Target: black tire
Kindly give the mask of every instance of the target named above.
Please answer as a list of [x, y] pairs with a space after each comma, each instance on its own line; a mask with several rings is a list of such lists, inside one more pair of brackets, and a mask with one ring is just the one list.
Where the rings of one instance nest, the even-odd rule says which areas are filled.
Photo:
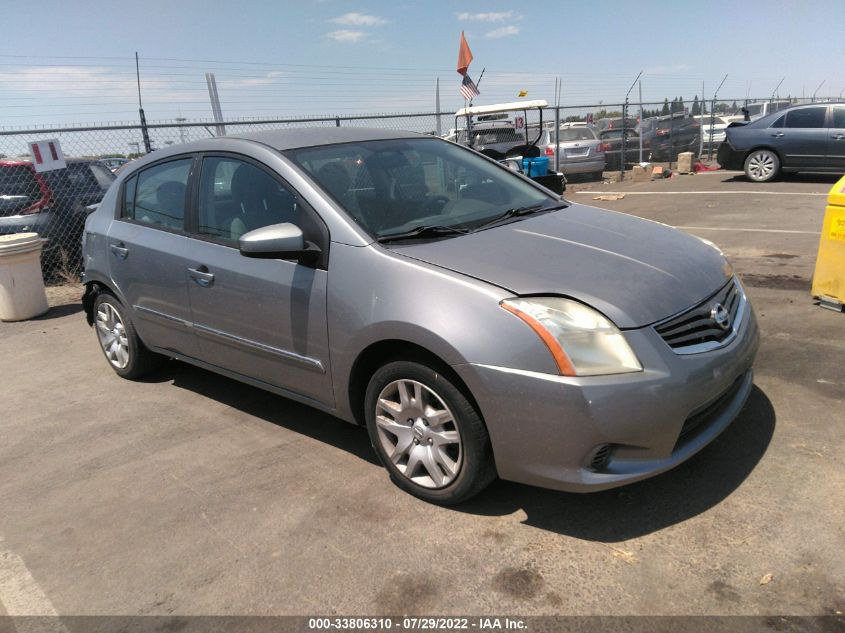
[[603, 171], [597, 171], [591, 174], [591, 178], [592, 180], [601, 181], [603, 180]]
[[[496, 473], [489, 436], [481, 416], [465, 395], [443, 374], [427, 366], [415, 362], [395, 361], [383, 366], [375, 372], [368, 385], [365, 397], [365, 418], [372, 445], [394, 483], [403, 490], [423, 500], [440, 505], [456, 505], [476, 495], [496, 478]], [[411, 381], [422, 384], [448, 407], [461, 444], [461, 461], [459, 470], [452, 480], [442, 487], [427, 487], [414, 482], [392, 462], [386, 451], [376, 423], [376, 411], [379, 397], [385, 389], [397, 381]]]
[[748, 154], [744, 162], [744, 171], [746, 176], [750, 181], [760, 183], [769, 182], [777, 178], [780, 172], [780, 161], [778, 156], [774, 151], [766, 149], [755, 149]]
[[[146, 348], [138, 336], [123, 304], [111, 293], [107, 291], [101, 291], [97, 296], [93, 304], [94, 328], [102, 351], [113, 370], [121, 377], [132, 380], [137, 379], [158, 368], [166, 358]], [[104, 347], [101, 315], [108, 315], [110, 310], [113, 310], [122, 326], [123, 337], [115, 337], [121, 340], [125, 339], [127, 358], [124, 366], [120, 358], [111, 358]], [[115, 336], [111, 331], [107, 336]]]

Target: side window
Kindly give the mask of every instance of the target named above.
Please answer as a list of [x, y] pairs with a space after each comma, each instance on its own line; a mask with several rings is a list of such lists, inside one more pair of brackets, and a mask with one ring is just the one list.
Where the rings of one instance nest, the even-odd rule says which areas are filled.
[[199, 199], [199, 210], [198, 233], [235, 243], [246, 232], [269, 225], [288, 222], [301, 227], [300, 209], [295, 195], [267, 172], [250, 163], [232, 158], [208, 157], [203, 160]]
[[124, 202], [124, 216], [146, 224], [174, 229], [183, 229], [185, 207], [188, 181], [192, 159], [188, 158], [169, 162], [151, 167], [139, 173], [134, 179], [134, 187], [126, 186], [124, 191], [127, 195], [130, 189], [134, 188], [134, 204], [128, 205]]
[[134, 176], [125, 182], [123, 189], [123, 198], [121, 212], [121, 217], [126, 218], [134, 219], [135, 215], [135, 196], [137, 181], [137, 176]]
[[839, 129], [845, 129], [845, 107], [833, 107], [833, 123], [832, 127]]
[[769, 127], [774, 128], [783, 128], [786, 117], [786, 115], [784, 115], [777, 118], [777, 120]]
[[827, 107], [822, 107], [813, 107], [805, 108], [789, 111], [786, 115], [785, 127], [790, 128], [825, 128], [825, 118]]

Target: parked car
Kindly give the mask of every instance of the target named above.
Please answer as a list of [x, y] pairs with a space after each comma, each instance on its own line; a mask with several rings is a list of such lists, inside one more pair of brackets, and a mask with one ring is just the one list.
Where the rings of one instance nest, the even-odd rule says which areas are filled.
[[[751, 121], [753, 121], [773, 113], [786, 109], [792, 105], [791, 100], [773, 100], [769, 101], [749, 103], [744, 106], [748, 113]], [[734, 114], [744, 116], [744, 113], [740, 110]]]
[[[604, 153], [606, 165], [605, 169], [609, 171], [619, 170], [621, 166], [622, 144], [622, 129], [608, 129], [600, 133], [599, 138], [601, 143], [597, 150]], [[633, 129], [625, 129], [626, 138], [625, 145], [625, 165], [640, 163], [640, 153], [639, 134]], [[643, 149], [643, 161], [648, 160], [649, 150], [645, 143]]]
[[[602, 144], [593, 128], [586, 126], [561, 128], [558, 133], [559, 143], [558, 147], [560, 171], [566, 175], [586, 174], [596, 179], [601, 179], [605, 166], [605, 156], [601, 150]], [[542, 154], [548, 156], [553, 166], [555, 158], [555, 129], [546, 127], [538, 144]], [[535, 134], [529, 129], [529, 137], [533, 138]]]
[[99, 159], [108, 169], [114, 173], [122, 166], [129, 162], [129, 158], [115, 157], [110, 157], [108, 158], [103, 158]]
[[[596, 126], [599, 132], [612, 129], [623, 129], [623, 117], [616, 117], [614, 118], [603, 118], [596, 121]], [[624, 121], [624, 127], [627, 128], [634, 129], [638, 122], [636, 118], [628, 117]]]
[[695, 118], [699, 120], [702, 139], [702, 147], [708, 150], [711, 146], [716, 147], [722, 142], [726, 139], [726, 130], [730, 122], [721, 116], [701, 115]]
[[109, 365], [123, 378], [138, 378], [170, 356], [297, 400], [367, 427], [375, 451], [397, 485], [422, 499], [441, 504], [457, 503], [480, 491], [495, 477], [564, 490], [591, 491], [622, 485], [671, 469], [710, 443], [738, 414], [750, 392], [759, 331], [749, 301], [722, 253], [710, 243], [658, 223], [572, 203], [464, 146], [409, 132], [344, 127], [264, 131], [209, 139], [163, 149], [137, 161], [118, 180], [86, 223], [83, 307]]
[[0, 160], [0, 234], [35, 232], [47, 240], [42, 251], [42, 267], [45, 275], [49, 275], [59, 267], [74, 272], [80, 264], [80, 251], [82, 230], [86, 214], [86, 206], [99, 202], [114, 179], [110, 172], [96, 161], [67, 159], [67, 169], [38, 173], [30, 161]]
[[677, 155], [682, 152], [692, 152], [698, 156], [700, 146], [700, 122], [694, 118], [680, 112], [675, 114], [646, 119], [639, 124], [636, 129], [643, 139], [644, 147], [648, 148], [650, 155], [650, 160], [660, 162], [669, 162], [677, 160]]
[[845, 172], [845, 103], [826, 103], [797, 106], [773, 113], [746, 124], [733, 123], [726, 129], [726, 141], [719, 146], [717, 159], [721, 167], [728, 169], [741, 169], [752, 182], [766, 182], [778, 177], [781, 173], [802, 171], [840, 173]]

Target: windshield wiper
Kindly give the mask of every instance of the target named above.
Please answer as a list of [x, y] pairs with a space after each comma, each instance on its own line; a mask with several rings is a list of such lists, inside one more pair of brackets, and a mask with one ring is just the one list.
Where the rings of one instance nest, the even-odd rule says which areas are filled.
[[475, 227], [472, 231], [477, 231], [497, 225], [512, 218], [528, 215], [542, 211], [549, 211], [564, 208], [567, 204], [559, 204], [546, 207], [545, 203], [512, 208], [507, 210], [501, 214]]
[[470, 233], [469, 229], [439, 225], [422, 225], [407, 231], [380, 236], [377, 241], [381, 243], [411, 239], [419, 239], [421, 238]]

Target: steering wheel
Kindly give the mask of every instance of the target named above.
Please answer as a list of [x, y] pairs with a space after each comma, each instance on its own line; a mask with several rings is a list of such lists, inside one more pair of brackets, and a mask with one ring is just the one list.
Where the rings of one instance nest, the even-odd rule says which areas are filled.
[[432, 196], [427, 196], [423, 204], [423, 208], [425, 212], [433, 214], [440, 214], [445, 206], [451, 201], [446, 195], [434, 195]]

